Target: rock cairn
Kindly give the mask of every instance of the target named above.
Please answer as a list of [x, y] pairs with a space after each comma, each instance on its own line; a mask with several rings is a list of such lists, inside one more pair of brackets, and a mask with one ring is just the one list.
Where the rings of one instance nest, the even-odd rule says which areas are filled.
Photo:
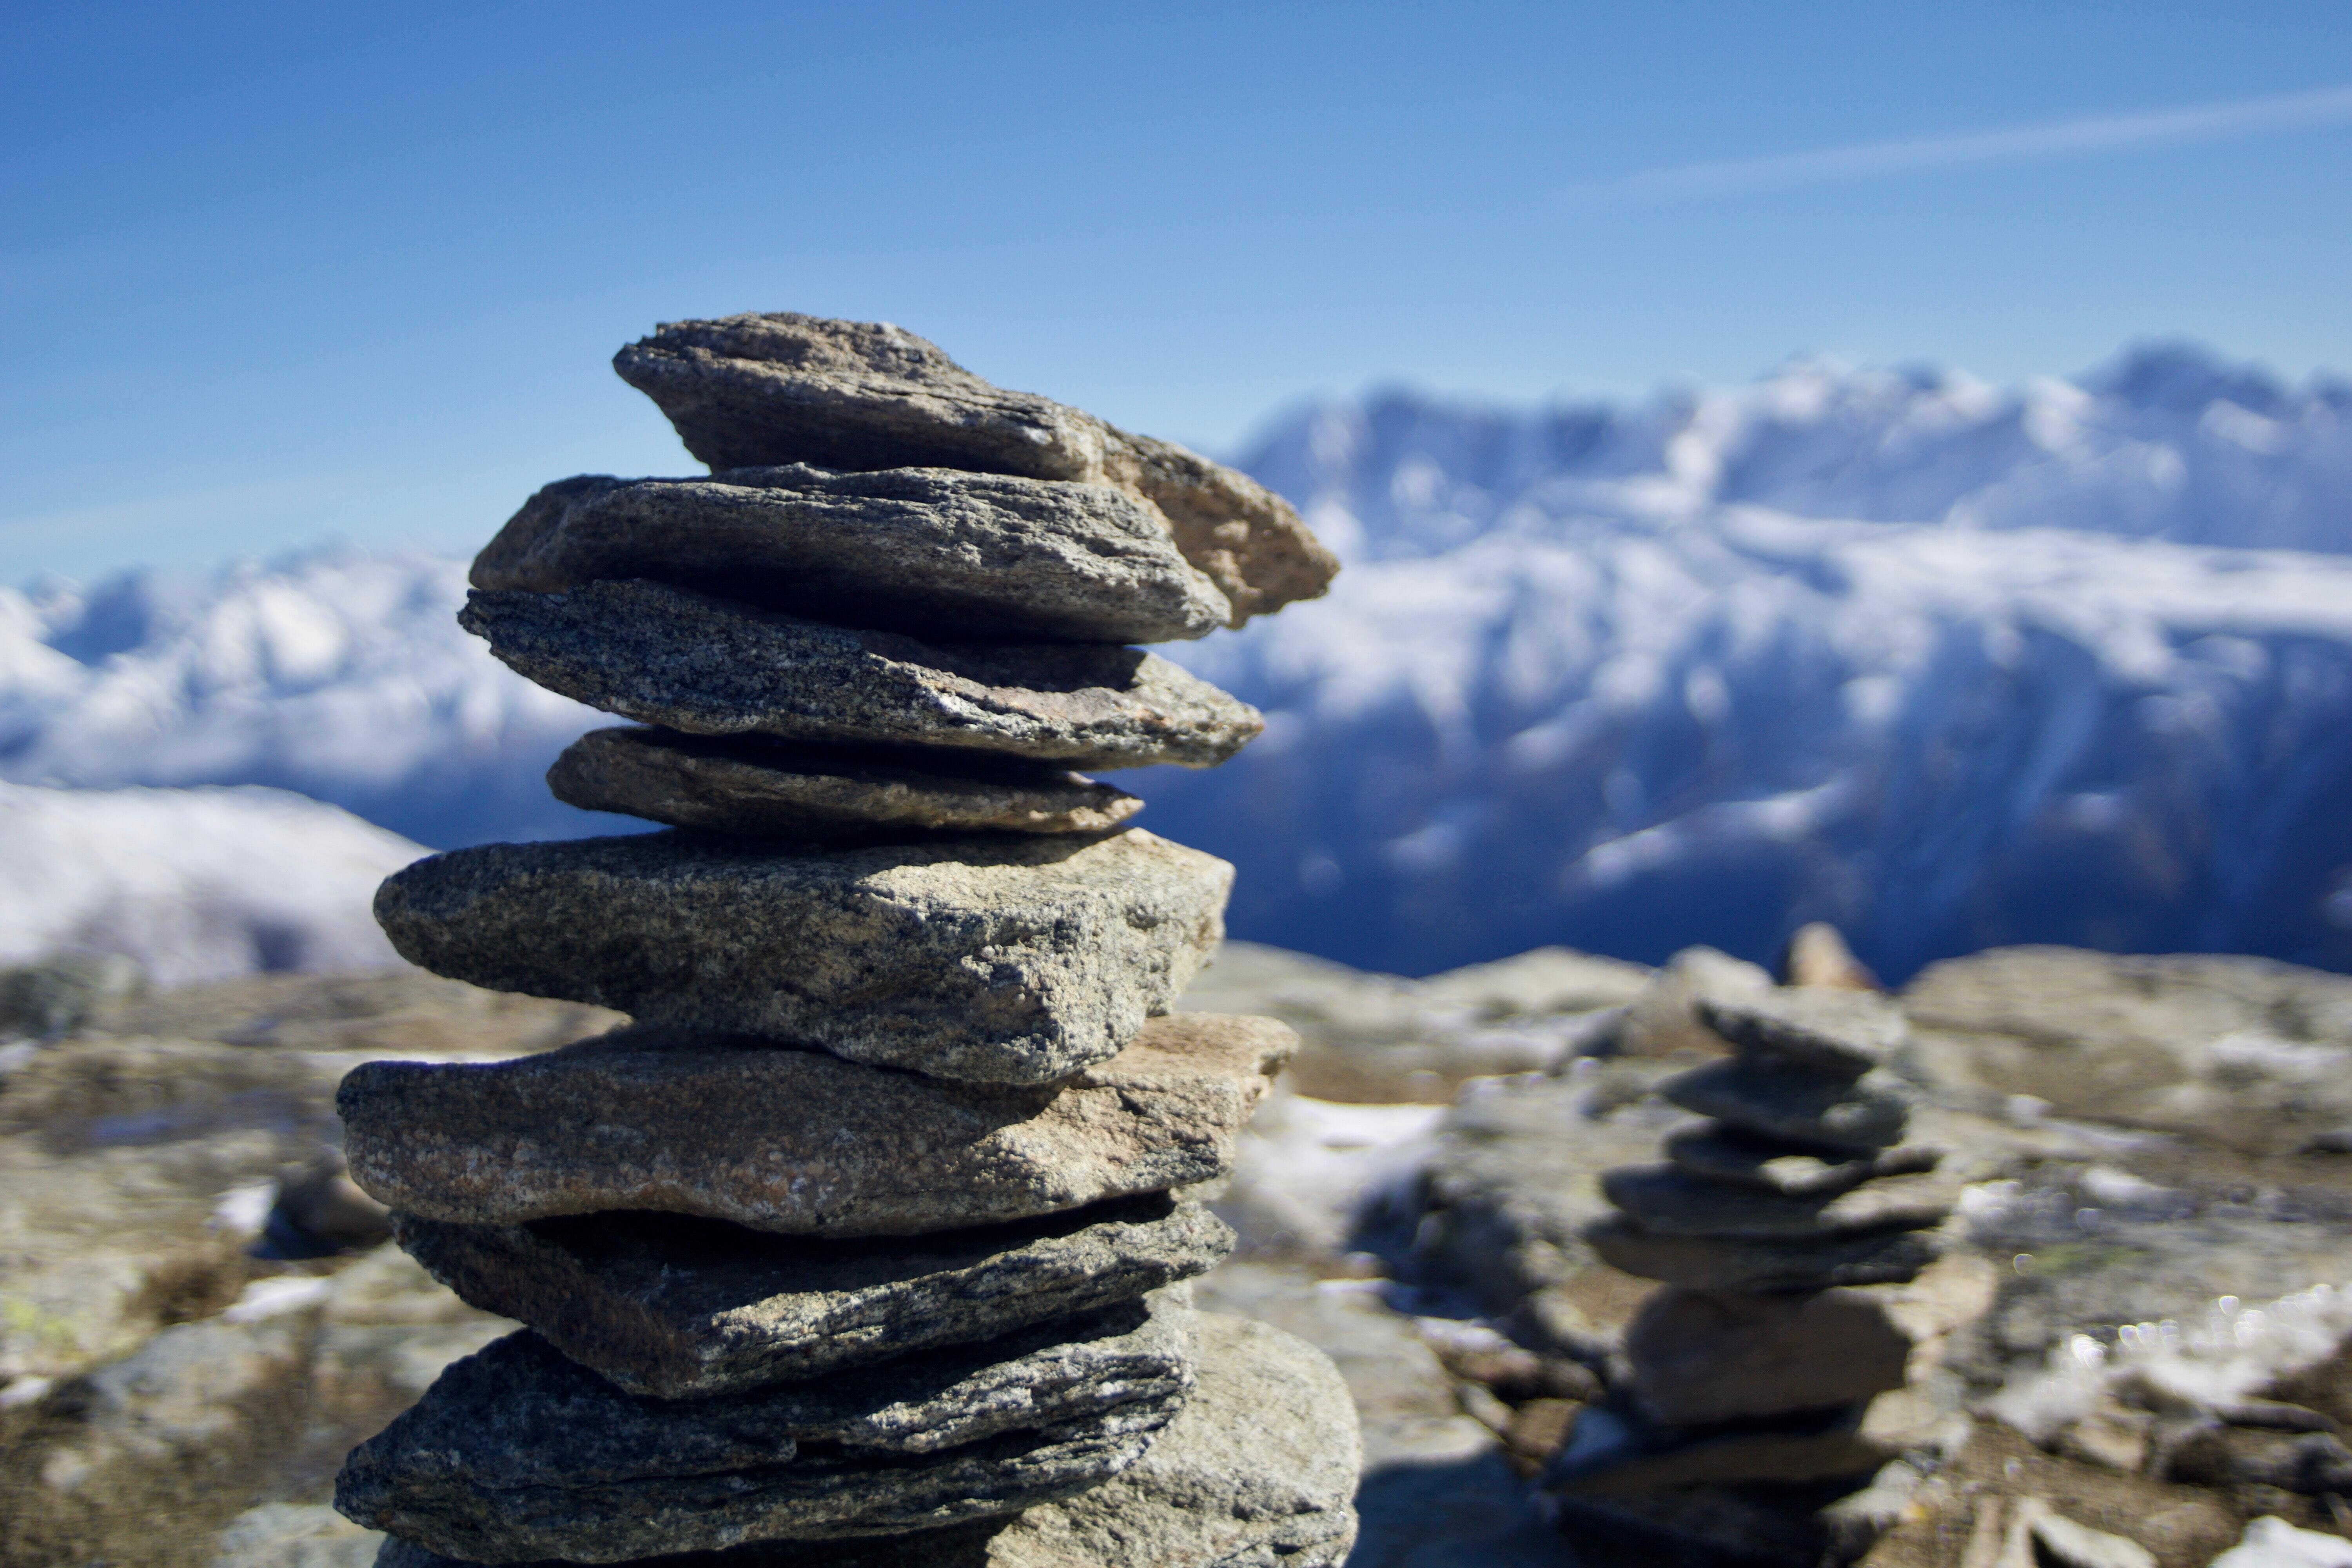
[[1354, 1535], [1355, 1416], [1328, 1362], [1274, 1330], [1194, 1311], [1186, 1282], [1225, 1255], [1233, 1236], [1199, 1199], [1295, 1037], [1276, 1021], [1167, 1011], [1220, 936], [1230, 867], [1126, 825], [1141, 803], [1070, 769], [1222, 763], [1261, 728], [1251, 708], [1129, 643], [1199, 636], [1320, 592], [1336, 566], [1287, 506], [1241, 475], [1039, 397], [996, 389], [898, 328], [775, 314], [667, 325], [615, 359], [714, 473], [701, 479], [567, 479], [536, 494], [477, 559], [462, 622], [532, 681], [638, 722], [583, 736], [549, 773], [562, 800], [670, 825], [653, 835], [464, 849], [422, 860], [384, 883], [376, 913], [402, 953], [444, 976], [625, 1010], [631, 1026], [561, 1051], [488, 1065], [369, 1064], [340, 1091], [352, 1176], [392, 1210], [400, 1244], [469, 1302], [529, 1325], [449, 1369], [414, 1407], [348, 1458], [336, 1506], [391, 1537], [384, 1563], [619, 1563], [717, 1550], [754, 1563], [1031, 1567], [1339, 1563]]
[[1587, 1412], [1547, 1478], [1575, 1515], [1609, 1512], [1612, 1495], [1770, 1483], [1816, 1483], [1864, 1475], [1901, 1455], [1933, 1448], [1951, 1415], [1917, 1385], [1923, 1360], [1953, 1327], [1980, 1310], [1990, 1291], [1975, 1258], [1939, 1260], [1938, 1227], [1958, 1196], [1935, 1149], [1906, 1140], [1915, 1095], [1890, 1066], [1908, 1037], [1902, 1014], [1886, 999], [1857, 990], [1786, 988], [1699, 996], [1696, 1013], [1734, 1051], [1661, 1086], [1667, 1100], [1705, 1119], [1673, 1129], [1663, 1141], [1666, 1162], [1607, 1171], [1601, 1189], [1617, 1211], [1586, 1231], [1601, 1258], [1622, 1271], [1665, 1283], [1629, 1324], [1612, 1403]]

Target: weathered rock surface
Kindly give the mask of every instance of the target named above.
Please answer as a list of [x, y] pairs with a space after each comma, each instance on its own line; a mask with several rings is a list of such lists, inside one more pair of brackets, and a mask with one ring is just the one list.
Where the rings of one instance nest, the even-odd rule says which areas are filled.
[[583, 809], [631, 815], [678, 826], [726, 834], [817, 841], [916, 833], [999, 831], [1058, 835], [1108, 831], [1143, 808], [1141, 799], [1062, 769], [973, 752], [908, 753], [772, 742], [757, 737], [704, 738], [650, 729], [612, 728], [590, 731], [560, 754], [547, 779], [556, 797]]
[[1202, 1205], [1154, 1194], [1011, 1226], [870, 1241], [805, 1241], [673, 1215], [607, 1214], [509, 1226], [458, 1226], [404, 1215], [395, 1221], [402, 1246], [476, 1307], [529, 1322], [551, 1344], [627, 1392], [669, 1399], [699, 1397], [870, 1363], [932, 1347], [975, 1342], [1125, 1300], [1206, 1271], [1231, 1249], [1232, 1231]]
[[1600, 1258], [1621, 1271], [1691, 1289], [1724, 1293], [1790, 1291], [1908, 1280], [1939, 1254], [1930, 1235], [1916, 1230], [1887, 1231], [1818, 1239], [1802, 1244], [1740, 1238], [1660, 1236], [1614, 1215], [1587, 1227], [1585, 1237]]
[[1843, 1405], [1904, 1385], [1912, 1341], [1891, 1319], [1885, 1303], [1861, 1289], [1771, 1296], [1727, 1296], [1669, 1289], [1653, 1297], [1627, 1330], [1625, 1350], [1633, 1368], [1637, 1400], [1650, 1419], [1667, 1426], [1694, 1426]]
[[851, 474], [799, 465], [725, 472], [709, 479], [619, 479], [590, 475], [550, 485], [533, 496], [475, 560], [470, 582], [480, 590], [568, 591], [597, 579], [646, 578], [832, 621], [945, 637], [1122, 643], [1201, 637], [1232, 616], [1226, 595], [1180, 555], [1158, 510], [1117, 488], [921, 468]]
[[1916, 1095], [1885, 1069], [1860, 1076], [1809, 1070], [1743, 1057], [1706, 1064], [1665, 1083], [1661, 1090], [1673, 1104], [1738, 1128], [1816, 1148], [1871, 1152], [1899, 1143]]
[[1831, 1196], [1878, 1177], [1915, 1174], [1935, 1168], [1941, 1152], [1922, 1144], [1901, 1145], [1864, 1159], [1789, 1152], [1787, 1146], [1706, 1121], [1670, 1131], [1662, 1142], [1662, 1150], [1676, 1166], [1696, 1175], [1793, 1197]]
[[1024, 1512], [995, 1543], [990, 1568], [1333, 1568], [1345, 1561], [1356, 1535], [1357, 1417], [1347, 1389], [1327, 1357], [1287, 1333], [1246, 1319], [1204, 1314], [1199, 1321], [1199, 1379], [1189, 1404], [1138, 1462], [1104, 1486]]
[[2218, 954], [2119, 955], [2054, 947], [2000, 948], [1929, 965], [1907, 985], [1901, 999], [1916, 1030], [1921, 1066], [1949, 1091], [1994, 1106], [2029, 1095], [2063, 1115], [2160, 1130], [2249, 1153], [2275, 1155], [2340, 1142], [2330, 1135], [2352, 1125], [2352, 977], [2251, 957]]
[[374, 1062], [348, 1075], [338, 1095], [352, 1175], [367, 1192], [397, 1209], [454, 1223], [499, 1225], [625, 1208], [689, 1214], [786, 1234], [906, 1235], [1005, 1222], [1213, 1179], [1230, 1168], [1234, 1137], [1297, 1037], [1275, 1021], [1183, 1013], [1151, 1020], [1120, 1056], [1051, 1086], [981, 1088], [950, 1084], [808, 1051], [638, 1028], [527, 1059], [478, 1066]]
[[[1354, 1539], [1355, 1413], [1328, 1359], [1298, 1340], [1265, 1325], [1220, 1314], [1197, 1319], [1197, 1383], [1190, 1398], [1138, 1461], [1106, 1484], [1000, 1520], [879, 1539], [782, 1542], [738, 1549], [722, 1561], [730, 1568], [1338, 1568]], [[376, 1568], [471, 1568], [410, 1542], [389, 1541]], [[688, 1568], [688, 1560], [656, 1559], [647, 1568]]]
[[1230, 866], [1133, 828], [1103, 837], [955, 838], [865, 847], [752, 847], [682, 833], [471, 847], [420, 860], [383, 882], [376, 916], [398, 951], [421, 965], [478, 984], [612, 1005], [646, 1021], [799, 1041], [856, 1061], [977, 1082], [1040, 1083], [1113, 1056], [1151, 1014], [1166, 1009], [1219, 937]]
[[355, 1521], [450, 1555], [483, 1561], [620, 1562], [664, 1552], [718, 1550], [751, 1541], [899, 1531], [1015, 1511], [1116, 1475], [1174, 1414], [1191, 1385], [1192, 1308], [1163, 1294], [982, 1345], [929, 1352], [884, 1365], [718, 1399], [671, 1402], [629, 1396], [524, 1331], [452, 1366], [415, 1406], [352, 1454], [337, 1483], [337, 1507]]
[[1670, 1289], [1652, 1296], [1626, 1331], [1625, 1344], [1639, 1404], [1650, 1419], [1666, 1426], [1699, 1426], [1839, 1405], [1901, 1387], [1925, 1374], [1952, 1333], [1977, 1321], [1991, 1304], [1997, 1277], [1985, 1260], [1962, 1254], [1943, 1258], [1910, 1282], [1774, 1296], [1725, 1296]]
[[1671, 1164], [1619, 1167], [1603, 1174], [1602, 1192], [1641, 1227], [1656, 1235], [1802, 1241], [1881, 1230], [1927, 1227], [1939, 1223], [1952, 1210], [1958, 1185], [1927, 1175], [1878, 1179], [1834, 1194], [1791, 1196], [1711, 1181]]
[[1909, 1030], [1902, 1012], [1885, 997], [1859, 990], [1827, 987], [1785, 987], [1747, 994], [1700, 996], [1695, 1004], [1700, 1020], [1738, 1050], [1790, 1058], [1825, 1071], [1857, 1075], [1891, 1062], [1907, 1041]]
[[1167, 442], [1134, 436], [1039, 395], [1002, 390], [961, 367], [935, 345], [898, 327], [778, 312], [667, 324], [614, 356], [615, 371], [658, 404], [695, 458], [719, 469], [805, 462], [852, 470], [936, 467], [1115, 486], [1144, 499], [1163, 513], [1177, 548], [1231, 600], [1234, 624], [1323, 592], [1339, 566], [1286, 503], [1242, 474]]
[[1258, 711], [1165, 660], [1137, 649], [1104, 645], [922, 642], [900, 633], [848, 629], [643, 580], [595, 582], [564, 593], [471, 592], [459, 623], [488, 642], [495, 656], [535, 684], [628, 719], [700, 735], [764, 733], [786, 739], [854, 744], [914, 744], [977, 749], [1102, 769], [1167, 763], [1206, 767], [1227, 761], [1264, 727]]

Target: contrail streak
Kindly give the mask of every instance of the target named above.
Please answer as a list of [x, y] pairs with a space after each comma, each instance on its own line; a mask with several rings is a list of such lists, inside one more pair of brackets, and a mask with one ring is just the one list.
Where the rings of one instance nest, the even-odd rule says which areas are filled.
[[2101, 155], [2195, 143], [2237, 136], [2320, 127], [2352, 121], [2352, 85], [2304, 94], [2147, 113], [2090, 118], [1952, 135], [1895, 140], [1780, 154], [1696, 162], [1572, 184], [1559, 192], [1562, 201], [1581, 205], [1631, 198], [1664, 199], [1755, 193], [1890, 177]]

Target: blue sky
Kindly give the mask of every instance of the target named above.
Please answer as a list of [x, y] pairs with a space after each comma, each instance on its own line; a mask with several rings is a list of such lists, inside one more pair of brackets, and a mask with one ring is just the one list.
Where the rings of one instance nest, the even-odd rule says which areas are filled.
[[2352, 364], [2352, 4], [1280, 5], [15, 6], [0, 55], [0, 580], [278, 550], [324, 537], [473, 545], [540, 482], [577, 471], [677, 472], [691, 468], [653, 408], [609, 373], [612, 350], [664, 318], [777, 308], [901, 321], [993, 378], [1220, 452], [1286, 404], [1394, 382], [1491, 401], [1640, 396], [1664, 384], [1742, 381], [1795, 353], [1954, 363], [1999, 380], [2084, 369], [2137, 338], [2189, 336], [2294, 376]]

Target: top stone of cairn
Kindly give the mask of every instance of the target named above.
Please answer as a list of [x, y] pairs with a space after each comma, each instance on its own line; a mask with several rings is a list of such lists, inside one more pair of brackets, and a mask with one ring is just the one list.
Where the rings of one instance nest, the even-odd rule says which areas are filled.
[[1339, 565], [1288, 504], [1246, 477], [1172, 444], [1128, 433], [1084, 412], [1035, 395], [1001, 389], [960, 366], [936, 345], [898, 327], [774, 312], [667, 324], [614, 356], [615, 371], [658, 404], [695, 458], [719, 471], [803, 463], [843, 470], [940, 468], [1112, 487], [1141, 499], [1165, 516], [1177, 549], [1227, 597], [1233, 625], [1324, 592]]

